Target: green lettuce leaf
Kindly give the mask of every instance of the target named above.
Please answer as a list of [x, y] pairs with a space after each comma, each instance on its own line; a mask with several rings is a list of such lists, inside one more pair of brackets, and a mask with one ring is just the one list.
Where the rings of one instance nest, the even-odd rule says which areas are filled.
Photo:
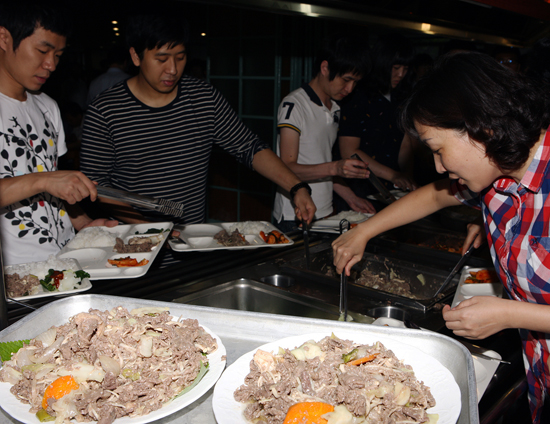
[[198, 374], [194, 381], [189, 386], [184, 389], [177, 395], [172, 399], [176, 399], [184, 394], [188, 392], [196, 386], [201, 380], [208, 371], [209, 365], [209, 364], [203, 365], [205, 364], [201, 361], [200, 369]]
[[0, 343], [0, 357], [2, 361], [9, 361], [13, 353], [15, 353], [26, 344], [29, 344], [30, 340], [19, 340], [21, 341], [3, 342]]

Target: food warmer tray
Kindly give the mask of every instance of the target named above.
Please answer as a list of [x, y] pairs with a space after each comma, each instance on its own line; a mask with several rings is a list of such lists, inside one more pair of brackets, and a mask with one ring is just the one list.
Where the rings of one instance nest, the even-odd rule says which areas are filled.
[[[459, 278], [455, 276], [450, 286], [435, 299], [434, 295], [448, 275], [448, 271], [433, 268], [428, 266], [389, 257], [385, 255], [379, 255], [365, 252], [362, 260], [352, 268], [352, 277], [348, 279], [348, 287], [349, 293], [354, 293], [364, 297], [423, 312], [431, 310], [435, 304], [454, 294]], [[319, 283], [339, 288], [340, 278], [333, 265], [333, 257], [332, 248], [325, 243], [312, 247], [311, 251], [312, 259], [308, 270], [304, 258], [291, 258], [280, 265], [282, 272], [295, 278], [315, 283]], [[414, 299], [371, 288], [354, 283], [354, 276], [367, 267], [374, 272], [388, 272], [391, 268], [398, 274], [401, 279], [405, 279], [411, 285], [411, 291], [416, 297]], [[425, 278], [425, 284], [418, 278], [420, 274]]]
[[[457, 424], [479, 424], [474, 366], [473, 360], [466, 348], [451, 338], [437, 333], [353, 323], [248, 312], [121, 297], [101, 295], [80, 295], [54, 301], [30, 314], [4, 330], [0, 332], [0, 342], [18, 340], [34, 336], [80, 312], [86, 311], [90, 308], [106, 310], [121, 306], [129, 309], [150, 306], [169, 307], [172, 315], [198, 319], [199, 323], [207, 327], [221, 338], [227, 350], [227, 367], [242, 355], [266, 343], [295, 335], [332, 331], [359, 332], [393, 338], [417, 348], [441, 362], [452, 374], [460, 389], [461, 395], [461, 412]], [[203, 397], [187, 407], [163, 419], [162, 424], [201, 423], [216, 423], [212, 408], [212, 389]], [[0, 424], [19, 423], [0, 409]]]
[[[428, 247], [437, 243], [441, 243], [449, 245], [456, 248], [462, 248], [465, 238], [465, 233], [457, 233], [450, 231], [437, 228], [423, 228], [413, 225], [406, 225], [381, 234], [370, 241], [366, 249], [371, 251], [374, 246], [381, 247], [385, 249], [390, 249], [398, 254], [400, 258], [414, 257], [428, 264], [437, 264], [443, 266], [454, 266], [459, 260], [461, 256], [461, 252], [454, 252]], [[475, 249], [468, 259], [467, 264], [471, 266], [480, 267], [492, 266], [490, 255], [487, 250], [487, 245], [485, 244], [479, 249]]]

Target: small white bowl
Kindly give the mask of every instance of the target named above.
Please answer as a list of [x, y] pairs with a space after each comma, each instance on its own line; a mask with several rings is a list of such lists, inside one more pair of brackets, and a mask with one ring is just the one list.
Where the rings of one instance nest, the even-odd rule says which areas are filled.
[[496, 283], [472, 283], [468, 284], [464, 283], [461, 288], [460, 291], [466, 298], [476, 296], [494, 296], [501, 297], [503, 288], [501, 283], [500, 282]]

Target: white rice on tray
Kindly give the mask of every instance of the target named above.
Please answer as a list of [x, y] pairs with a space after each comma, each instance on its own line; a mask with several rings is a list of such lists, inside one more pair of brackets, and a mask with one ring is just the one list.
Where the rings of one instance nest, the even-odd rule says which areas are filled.
[[68, 248], [77, 249], [95, 247], [111, 247], [115, 245], [117, 235], [110, 232], [101, 227], [89, 227], [77, 233], [68, 245]]
[[258, 235], [262, 231], [267, 232], [271, 231], [271, 227], [263, 223], [256, 221], [245, 221], [232, 224], [226, 232], [231, 233], [237, 229], [238, 229], [241, 234], [246, 235]]
[[44, 279], [48, 273], [50, 269], [61, 271], [64, 270], [72, 270], [73, 273], [65, 273], [64, 277], [60, 282], [59, 291], [72, 290], [80, 281], [80, 279], [75, 278], [74, 271], [80, 269], [77, 263], [74, 259], [65, 259], [57, 258], [53, 255], [50, 255], [46, 261], [4, 266], [4, 274], [14, 274], [16, 273], [21, 277], [28, 275], [34, 275], [40, 279]]

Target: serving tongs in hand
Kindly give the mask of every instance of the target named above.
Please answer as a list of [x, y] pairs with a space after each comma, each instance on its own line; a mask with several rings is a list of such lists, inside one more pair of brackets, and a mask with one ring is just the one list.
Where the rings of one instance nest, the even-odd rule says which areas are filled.
[[[344, 317], [342, 321], [347, 322], [348, 309], [347, 296], [347, 277], [345, 271], [345, 267], [340, 275], [340, 297], [339, 308], [340, 318]], [[340, 234], [342, 234], [350, 229], [350, 223], [347, 219], [342, 219], [339, 224]]]
[[180, 203], [164, 199], [160, 199], [128, 192], [122, 190], [114, 189], [109, 187], [97, 186], [97, 190], [99, 196], [122, 201], [126, 203], [157, 211], [167, 215], [178, 217], [184, 216], [184, 206]]
[[[390, 191], [386, 187], [370, 169], [367, 164], [366, 168], [370, 173], [368, 179], [379, 193], [381, 197], [383, 202], [387, 204], [393, 203], [396, 199]], [[353, 159], [359, 160], [366, 164], [362, 159], [358, 154], [354, 154], [350, 156]]]
[[474, 247], [474, 243], [478, 236], [476, 235], [465, 253], [460, 259], [448, 276], [444, 282], [436, 292], [433, 297], [436, 298], [439, 294], [445, 290], [455, 275], [463, 266], [470, 255]]

